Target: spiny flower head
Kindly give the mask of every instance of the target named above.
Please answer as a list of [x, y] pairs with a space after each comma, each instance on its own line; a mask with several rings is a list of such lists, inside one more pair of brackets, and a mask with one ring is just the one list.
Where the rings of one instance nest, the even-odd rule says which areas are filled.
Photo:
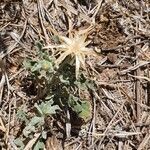
[[56, 60], [55, 64], [58, 66], [65, 60], [67, 56], [71, 56], [72, 59], [75, 59], [75, 71], [76, 77], [77, 79], [79, 74], [79, 70], [82, 66], [82, 68], [86, 69], [85, 60], [89, 55], [95, 55], [95, 52], [91, 49], [86, 46], [90, 43], [90, 41], [86, 41], [88, 34], [91, 29], [91, 27], [90, 27], [86, 29], [81, 31], [77, 31], [73, 34], [70, 35], [70, 37], [67, 37], [58, 35], [58, 36], [60, 40], [61, 44], [57, 45], [50, 45], [44, 48], [56, 48], [56, 53], [59, 54], [58, 58]]

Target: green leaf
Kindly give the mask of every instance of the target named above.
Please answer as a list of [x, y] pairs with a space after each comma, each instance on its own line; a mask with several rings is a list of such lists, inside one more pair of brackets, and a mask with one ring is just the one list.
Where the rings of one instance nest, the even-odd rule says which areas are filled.
[[42, 67], [40, 63], [35, 63], [33, 67], [31, 68], [31, 72], [40, 71], [40, 70]]
[[74, 96], [70, 94], [68, 103], [70, 107], [71, 107], [73, 111], [77, 113], [79, 117], [83, 119], [85, 122], [89, 120], [90, 118], [91, 120], [92, 111], [92, 107], [90, 103], [91, 102], [81, 100], [77, 97], [74, 97]]
[[17, 146], [18, 150], [23, 150], [25, 146], [21, 139], [19, 138], [18, 138], [14, 140], [15, 145]]
[[28, 136], [32, 133], [35, 133], [35, 127], [30, 125], [26, 126], [23, 130], [23, 135], [26, 137], [30, 137]]
[[41, 115], [49, 115], [56, 114], [56, 111], [61, 109], [60, 108], [58, 105], [53, 105], [53, 101], [51, 100], [48, 101], [44, 103], [43, 101], [40, 105], [35, 104], [35, 106]]
[[41, 137], [44, 139], [47, 139], [47, 132], [46, 131], [42, 131]]
[[33, 149], [34, 150], [44, 150], [45, 147], [43, 142], [39, 140], [38, 140]]
[[20, 107], [19, 110], [18, 110], [16, 115], [19, 120], [24, 121], [25, 121], [26, 125], [28, 122], [26, 111], [26, 108]]
[[75, 84], [75, 86], [76, 84], [79, 89], [85, 91], [83, 90], [87, 90], [87, 85], [84, 83], [82, 83], [78, 81], [76, 81]]
[[92, 108], [90, 102], [84, 101], [83, 100], [81, 104], [82, 110], [79, 114], [79, 117], [84, 119], [85, 123], [86, 122], [90, 119], [91, 119], [92, 115]]
[[32, 118], [29, 124], [29, 125], [34, 126], [38, 124], [44, 124], [44, 118], [42, 117], [38, 117], [36, 116]]
[[40, 114], [40, 115], [44, 115], [43, 112], [37, 103], [35, 103], [34, 107], [37, 109]]
[[34, 116], [36, 117], [33, 117], [29, 123], [23, 130], [23, 132], [24, 136], [28, 137], [31, 133], [35, 133], [36, 131], [36, 126], [42, 126], [44, 123], [44, 117], [40, 117]]
[[55, 71], [54, 70], [53, 67], [52, 62], [45, 60], [41, 60], [39, 63], [41, 64], [41, 68], [44, 70], [51, 72]]

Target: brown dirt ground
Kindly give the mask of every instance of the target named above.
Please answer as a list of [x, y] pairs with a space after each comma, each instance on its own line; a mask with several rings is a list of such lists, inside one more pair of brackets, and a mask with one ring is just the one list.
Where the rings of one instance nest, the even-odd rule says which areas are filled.
[[[102, 149], [107, 150], [150, 150], [150, 59], [150, 0], [121, 0], [54, 0], [1, 0], [0, 3], [0, 90], [0, 149], [4, 149], [17, 150], [14, 139], [24, 137], [22, 132], [24, 125], [17, 120], [16, 113], [19, 107], [26, 105], [28, 112], [32, 118], [34, 101], [31, 105], [30, 102], [37, 94], [32, 80], [28, 79], [28, 72], [23, 68], [22, 61], [29, 56], [35, 58], [35, 43], [42, 40], [45, 46], [52, 43], [53, 29], [63, 35], [68, 35], [69, 30], [80, 30], [87, 27], [91, 24], [95, 26], [88, 36], [88, 39], [92, 41], [88, 46], [97, 52], [97, 57], [91, 57], [86, 60], [86, 65], [92, 67], [89, 69], [90, 75], [90, 79], [95, 82], [97, 88], [92, 91], [92, 97], [87, 92], [80, 94], [84, 97], [88, 98], [92, 105], [92, 118], [81, 126], [78, 122], [78, 119], [73, 118], [72, 125], [72, 130], [80, 129], [80, 135], [74, 134], [68, 139], [64, 138], [65, 127], [64, 129], [65, 122], [62, 123], [60, 118], [57, 119], [52, 117], [46, 118], [45, 130], [50, 133], [44, 142], [46, 150], [59, 150], [63, 149], [68, 150], [86, 149], [93, 150], [98, 150]], [[32, 145], [36, 142], [32, 143], [31, 139], [24, 140], [25, 149], [32, 149]], [[42, 130], [38, 129], [34, 136], [37, 136]]]

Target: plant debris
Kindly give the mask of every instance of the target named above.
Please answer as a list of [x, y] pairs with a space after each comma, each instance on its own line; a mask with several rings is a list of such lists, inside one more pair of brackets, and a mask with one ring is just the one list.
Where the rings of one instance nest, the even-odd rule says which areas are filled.
[[108, 149], [150, 150], [150, 4], [149, 0], [143, 0], [139, 1], [133, 0], [104, 0], [64, 0], [36, 0], [31, 1], [27, 0], [17, 0], [13, 1], [7, 0], [0, 1], [0, 149], [25, 150], [53, 149], [64, 150], [76, 149], [91, 150]]

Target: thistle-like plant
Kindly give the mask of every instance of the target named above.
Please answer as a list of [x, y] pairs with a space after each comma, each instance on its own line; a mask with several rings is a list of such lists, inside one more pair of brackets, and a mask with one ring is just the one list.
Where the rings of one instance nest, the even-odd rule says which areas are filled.
[[87, 47], [90, 42], [91, 41], [86, 41], [88, 35], [92, 28], [91, 29], [91, 25], [90, 27], [84, 30], [76, 31], [74, 33], [70, 33], [69, 37], [62, 36], [58, 34], [57, 35], [60, 41], [60, 44], [58, 45], [49, 45], [45, 47], [44, 48], [44, 49], [49, 48], [54, 49], [52, 48], [56, 48], [55, 54], [57, 55], [57, 58], [55, 62], [55, 65], [58, 66], [69, 56], [71, 56], [71, 60], [74, 59], [75, 61], [75, 71], [76, 77], [77, 79], [79, 74], [79, 70], [82, 66], [83, 69], [86, 69], [85, 61], [86, 57], [90, 56], [91, 55], [95, 55], [95, 52], [91, 49]]

